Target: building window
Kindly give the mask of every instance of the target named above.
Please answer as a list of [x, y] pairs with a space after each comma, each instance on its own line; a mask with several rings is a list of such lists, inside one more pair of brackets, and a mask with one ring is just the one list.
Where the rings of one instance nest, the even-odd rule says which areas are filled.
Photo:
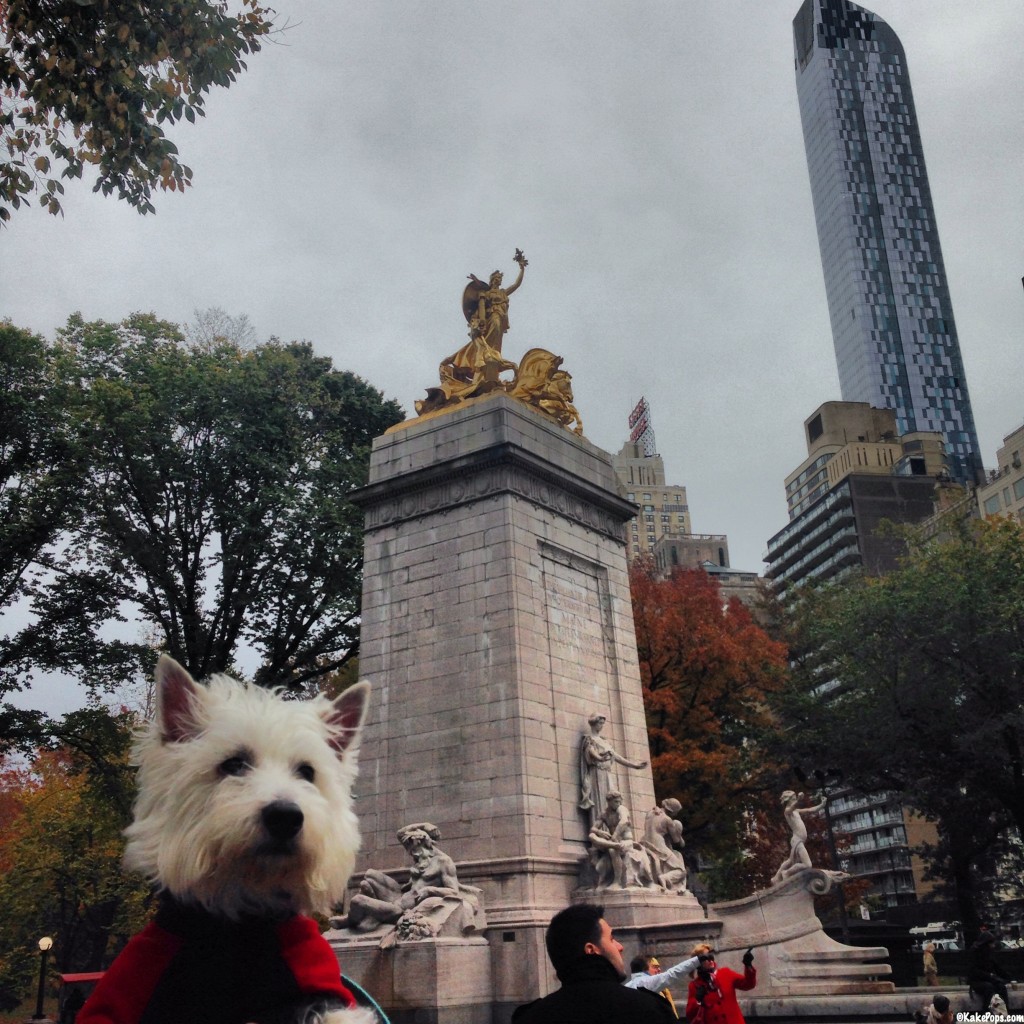
[[1016, 500], [1024, 499], [1024, 477], [1014, 482], [1013, 489]]
[[1000, 509], [1000, 496], [996, 494], [984, 501], [984, 511], [986, 516], [997, 515]]
[[651, 495], [650, 493], [644, 493], [642, 497], [643, 501], [648, 502], [652, 500]]

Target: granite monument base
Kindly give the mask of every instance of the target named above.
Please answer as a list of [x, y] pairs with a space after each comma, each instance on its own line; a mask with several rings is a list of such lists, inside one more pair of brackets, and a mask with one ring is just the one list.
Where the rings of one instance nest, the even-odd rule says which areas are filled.
[[630, 934], [639, 933], [652, 926], [665, 925], [678, 926], [684, 924], [697, 923], [701, 929], [706, 925], [706, 912], [690, 891], [671, 893], [660, 889], [612, 888], [591, 889], [582, 887], [573, 894], [573, 903], [585, 902], [604, 906], [605, 917], [616, 931]]
[[400, 942], [390, 949], [380, 949], [381, 934], [371, 934], [354, 938], [347, 934], [329, 930], [326, 936], [337, 956], [343, 973], [361, 985], [385, 1010], [392, 1024], [492, 1024], [492, 993], [490, 945], [482, 936], [460, 938], [436, 938], [422, 941]]

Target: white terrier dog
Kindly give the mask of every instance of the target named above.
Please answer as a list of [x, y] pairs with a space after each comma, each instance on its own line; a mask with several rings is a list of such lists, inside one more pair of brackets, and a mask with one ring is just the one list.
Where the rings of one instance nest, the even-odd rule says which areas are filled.
[[335, 700], [285, 701], [279, 694], [217, 675], [202, 687], [174, 660], [164, 655], [156, 669], [157, 713], [138, 740], [134, 752], [139, 769], [139, 791], [125, 855], [125, 866], [143, 873], [161, 890], [161, 905], [155, 920], [128, 944], [78, 1015], [78, 1024], [370, 1024], [378, 1015], [359, 1006], [343, 984], [335, 955], [307, 912], [329, 913], [342, 896], [359, 848], [358, 825], [351, 803], [359, 734], [366, 714], [369, 685], [358, 683]]

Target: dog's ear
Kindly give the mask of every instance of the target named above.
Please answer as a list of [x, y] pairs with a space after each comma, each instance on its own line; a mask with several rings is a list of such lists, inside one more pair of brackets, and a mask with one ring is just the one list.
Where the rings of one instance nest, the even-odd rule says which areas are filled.
[[155, 674], [157, 703], [157, 715], [162, 741], [167, 742], [177, 742], [193, 738], [199, 729], [195, 716], [195, 710], [200, 695], [198, 686], [186, 669], [165, 653], [158, 661]]
[[341, 755], [352, 746], [360, 731], [366, 716], [369, 701], [370, 687], [369, 683], [362, 681], [348, 688], [334, 700], [324, 717], [332, 729], [331, 745], [337, 754]]

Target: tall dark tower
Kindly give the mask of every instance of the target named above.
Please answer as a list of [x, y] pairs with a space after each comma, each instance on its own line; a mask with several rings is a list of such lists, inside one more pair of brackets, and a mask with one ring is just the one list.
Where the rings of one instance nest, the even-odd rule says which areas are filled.
[[875, 15], [845, 0], [805, 0], [793, 22], [798, 96], [842, 399], [894, 410], [900, 434], [938, 430], [946, 440], [950, 472], [961, 481], [978, 480], [981, 469], [978, 440], [955, 326], [904, 50], [893, 30]]

